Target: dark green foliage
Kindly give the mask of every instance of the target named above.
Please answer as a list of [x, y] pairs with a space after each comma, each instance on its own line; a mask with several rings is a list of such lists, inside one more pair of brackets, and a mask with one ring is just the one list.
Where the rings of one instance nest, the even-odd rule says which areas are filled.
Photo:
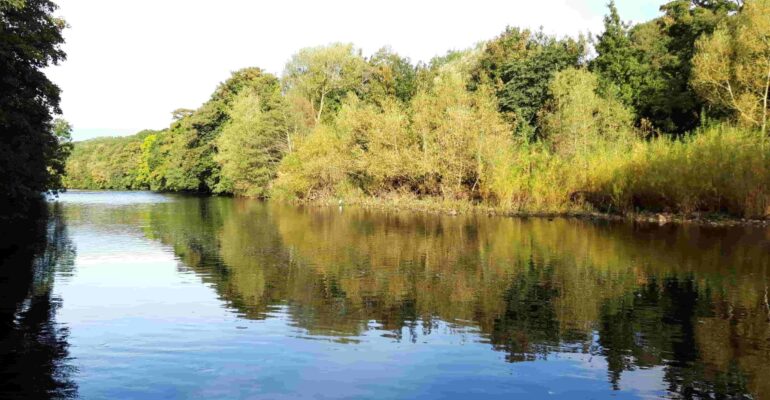
[[566, 68], [579, 66], [584, 52], [584, 43], [574, 41], [570, 39], [563, 41], [558, 41], [553, 38], [541, 36], [532, 44], [536, 48], [532, 55], [520, 60], [515, 60], [507, 64], [503, 73], [504, 88], [499, 96], [501, 112], [513, 113], [516, 117], [520, 131], [532, 127], [538, 126], [537, 114], [549, 98], [548, 84], [556, 73]]
[[637, 49], [632, 45], [629, 26], [621, 21], [615, 4], [612, 0], [609, 5], [609, 13], [604, 20], [604, 32], [598, 38], [595, 44], [597, 56], [591, 63], [592, 70], [598, 73], [602, 80], [602, 84], [615, 86], [617, 96], [626, 106], [635, 106], [636, 94], [639, 90], [643, 76]]
[[699, 123], [705, 104], [695, 93], [690, 85], [692, 73], [692, 60], [695, 50], [695, 42], [701, 35], [712, 33], [719, 23], [739, 7], [736, 0], [675, 0], [661, 7], [665, 14], [657, 21], [666, 45], [667, 61], [658, 69], [650, 69], [650, 73], [660, 73], [662, 85], [654, 87], [651, 105], [640, 101], [640, 115], [648, 117], [654, 125], [667, 132], [682, 133], [696, 129]]
[[0, 85], [0, 194], [0, 215], [24, 214], [34, 198], [39, 198], [43, 192], [59, 190], [62, 186], [61, 178], [68, 148], [60, 146], [60, 140], [54, 131], [52, 115], [59, 112], [59, 88], [46, 77], [42, 69], [65, 59], [65, 55], [60, 46], [63, 42], [62, 32], [65, 22], [52, 16], [57, 5], [47, 0], [27, 0], [23, 2], [0, 2]]
[[541, 31], [535, 33], [514, 28], [507, 28], [505, 32], [486, 46], [477, 66], [471, 73], [471, 90], [483, 84], [491, 85], [496, 91], [500, 111], [515, 123], [517, 133], [529, 136], [535, 134], [539, 124], [538, 113], [549, 99], [548, 85], [556, 73], [567, 68], [581, 66], [586, 52], [586, 42], [582, 37], [576, 40], [571, 38], [558, 39]]
[[712, 32], [719, 23], [738, 8], [738, 4], [732, 0], [674, 0], [662, 6], [663, 16], [652, 21], [631, 27], [622, 23], [613, 2], [609, 4], [610, 12], [605, 19], [605, 32], [599, 36], [596, 45], [597, 56], [590, 65], [602, 78], [603, 84], [616, 87], [621, 100], [637, 111], [637, 121], [654, 126], [658, 131], [679, 134], [693, 130], [698, 126], [705, 103], [695, 94], [690, 85], [695, 42], [701, 35]]

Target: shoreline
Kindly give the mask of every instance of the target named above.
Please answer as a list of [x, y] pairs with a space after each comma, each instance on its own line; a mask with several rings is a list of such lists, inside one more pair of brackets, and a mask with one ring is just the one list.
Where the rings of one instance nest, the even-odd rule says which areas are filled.
[[498, 207], [470, 203], [459, 201], [450, 201], [403, 198], [395, 199], [371, 197], [348, 199], [337, 200], [325, 199], [299, 200], [290, 201], [272, 200], [297, 205], [325, 207], [340, 206], [351, 206], [384, 211], [405, 211], [429, 214], [454, 216], [469, 215], [480, 215], [494, 217], [517, 218], [535, 218], [552, 219], [556, 218], [573, 219], [588, 221], [605, 221], [648, 224], [661, 226], [668, 225], [687, 225], [721, 227], [739, 226], [754, 227], [770, 227], [770, 219], [758, 219], [738, 218], [730, 215], [718, 214], [694, 213], [689, 215], [678, 213], [660, 213], [643, 211], [637, 213], [615, 214], [586, 210], [582, 210], [577, 206], [571, 210], [563, 211], [517, 211], [505, 210]]
[[723, 214], [695, 213], [691, 214], [671, 213], [661, 213], [644, 211], [635, 213], [617, 214], [586, 210], [576, 205], [572, 209], [564, 211], [515, 211], [493, 206], [457, 201], [440, 200], [435, 198], [423, 199], [412, 197], [387, 197], [321, 198], [305, 200], [282, 200], [188, 192], [175, 192], [144, 190], [89, 189], [71, 188], [63, 192], [148, 192], [164, 194], [190, 195], [208, 197], [230, 197], [257, 201], [274, 202], [302, 206], [318, 207], [353, 206], [365, 209], [385, 211], [405, 211], [428, 214], [453, 216], [470, 215], [512, 218], [542, 218], [547, 219], [560, 218], [590, 221], [603, 221], [640, 223], [656, 225], [688, 225], [722, 227], [737, 226], [770, 227], [770, 219], [756, 219], [740, 218]]

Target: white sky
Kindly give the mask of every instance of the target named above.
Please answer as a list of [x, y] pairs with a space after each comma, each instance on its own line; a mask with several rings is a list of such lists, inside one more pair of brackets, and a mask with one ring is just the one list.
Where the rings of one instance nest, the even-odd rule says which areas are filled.
[[[65, 33], [67, 62], [48, 70], [49, 77], [62, 88], [63, 116], [75, 126], [75, 141], [98, 136], [128, 134], [147, 128], [160, 129], [171, 123], [171, 111], [179, 107], [196, 108], [207, 99], [218, 83], [226, 79], [232, 71], [249, 66], [257, 66], [279, 75], [286, 60], [300, 48], [337, 42], [354, 42], [367, 55], [386, 45], [415, 62], [428, 60], [451, 49], [462, 49], [498, 35], [507, 25], [534, 28], [543, 27], [547, 32], [562, 35], [600, 32], [608, 0], [393, 0], [373, 2], [349, 0], [289, 0], [283, 1], [229, 0], [58, 0], [60, 14], [71, 26]], [[623, 20], [644, 21], [656, 16], [663, 0], [616, 0]]]

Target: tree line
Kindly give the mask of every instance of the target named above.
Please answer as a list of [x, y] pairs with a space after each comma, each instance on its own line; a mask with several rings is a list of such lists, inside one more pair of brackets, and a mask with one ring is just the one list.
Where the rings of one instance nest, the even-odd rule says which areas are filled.
[[77, 143], [67, 165], [66, 186], [71, 188], [142, 189], [196, 192], [294, 200], [416, 200], [439, 204], [478, 204], [516, 212], [557, 212], [591, 209], [615, 211], [715, 212], [744, 217], [766, 217], [770, 212], [770, 160], [767, 146], [770, 72], [770, 0], [675, 0], [661, 6], [662, 16], [633, 26], [624, 22], [611, 2], [602, 33], [594, 37], [558, 37], [538, 31], [509, 27], [497, 37], [466, 50], [454, 51], [417, 65], [386, 47], [367, 57], [352, 44], [339, 43], [299, 50], [288, 62], [280, 78], [255, 67], [237, 71], [217, 88], [209, 100], [196, 110], [175, 110], [172, 126], [160, 131], [145, 131], [131, 137], [102, 139]]

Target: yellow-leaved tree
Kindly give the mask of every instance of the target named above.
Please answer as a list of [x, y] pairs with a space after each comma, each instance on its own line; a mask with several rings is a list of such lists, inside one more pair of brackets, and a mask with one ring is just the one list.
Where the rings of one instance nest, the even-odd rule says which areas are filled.
[[426, 189], [440, 194], [447, 198], [460, 198], [474, 196], [479, 190], [491, 160], [490, 156], [494, 150], [502, 146], [511, 146], [510, 138], [512, 134], [509, 126], [498, 113], [494, 98], [485, 87], [473, 92], [467, 91], [463, 74], [455, 71], [448, 71], [438, 75], [430, 89], [417, 94], [412, 104], [413, 110], [413, 128], [420, 142], [421, 168], [426, 178]]
[[692, 84], [696, 91], [712, 105], [732, 113], [741, 125], [758, 128], [766, 134], [768, 121], [768, 97], [770, 93], [770, 0], [747, 0], [739, 13], [731, 17], [717, 28], [712, 35], [705, 36], [697, 42], [697, 52], [693, 60], [693, 71]]

